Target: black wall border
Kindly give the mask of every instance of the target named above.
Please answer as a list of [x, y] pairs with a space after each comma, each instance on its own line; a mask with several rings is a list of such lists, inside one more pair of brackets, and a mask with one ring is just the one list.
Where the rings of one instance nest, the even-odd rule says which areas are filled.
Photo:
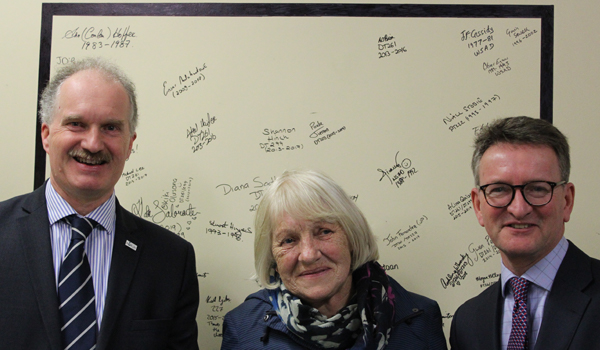
[[[554, 39], [554, 5], [462, 5], [372, 4], [268, 3], [42, 3], [42, 14], [38, 84], [38, 99], [50, 76], [51, 48], [53, 16], [221, 16], [244, 17], [282, 16], [297, 17], [301, 16], [318, 17], [328, 16], [345, 17], [417, 17], [446, 18], [541, 18], [541, 47], [540, 118], [553, 122], [553, 61]], [[42, 185], [46, 177], [46, 156], [41, 139], [41, 128], [38, 111], [36, 118], [36, 136], [34, 178], [34, 189]]]

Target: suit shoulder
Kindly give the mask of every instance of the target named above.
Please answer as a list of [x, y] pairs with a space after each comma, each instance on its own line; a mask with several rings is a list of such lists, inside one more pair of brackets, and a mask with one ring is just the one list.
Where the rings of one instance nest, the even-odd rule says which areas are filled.
[[[569, 248], [556, 276], [555, 281], [560, 281], [572, 285], [574, 281], [577, 283], [585, 283], [585, 290], [589, 295], [600, 296], [600, 260], [590, 256], [584, 252], [571, 242], [569, 242]], [[584, 271], [589, 271], [589, 275], [585, 274]], [[585, 270], [583, 269], [585, 265]]]
[[[595, 258], [591, 258], [591, 262], [592, 270], [594, 274], [596, 277], [600, 277], [600, 260], [599, 260]], [[600, 278], [598, 278], [599, 279], [600, 281]]]
[[598, 258], [590, 257], [590, 267], [595, 280], [599, 283], [600, 283], [600, 260], [596, 259]]
[[493, 300], [497, 298], [499, 291], [499, 281], [497, 281], [487, 288], [475, 297], [469, 299], [459, 306], [454, 315], [453, 321], [460, 317], [460, 315], [465, 314], [470, 315], [474, 315], [477, 309], [482, 305], [487, 305], [491, 306], [494, 301]]
[[0, 202], [0, 211], [1, 217], [6, 217], [4, 216], [15, 212], [20, 211], [27, 199], [32, 193], [27, 193], [29, 194], [24, 194], [10, 198]]
[[45, 206], [45, 198], [40, 198], [38, 193], [37, 197], [33, 193], [28, 193], [11, 198], [0, 202], [0, 227], [4, 227], [7, 225], [13, 225], [16, 219], [27, 214], [39, 209], [40, 206]]

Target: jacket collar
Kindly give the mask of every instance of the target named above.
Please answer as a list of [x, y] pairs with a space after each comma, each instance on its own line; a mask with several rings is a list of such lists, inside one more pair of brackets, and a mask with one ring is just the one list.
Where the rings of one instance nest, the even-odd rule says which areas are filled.
[[51, 348], [57, 350], [61, 348], [60, 329], [60, 318], [58, 308], [58, 299], [56, 293], [56, 283], [54, 279], [52, 252], [50, 238], [50, 228], [45, 196], [45, 184], [25, 198], [22, 207], [22, 216], [16, 219], [16, 224], [19, 232], [29, 274], [31, 278], [42, 320]]
[[[46, 183], [25, 198], [22, 207], [22, 216], [16, 219], [16, 223], [21, 233], [21, 242], [25, 255], [29, 272], [32, 278], [34, 289], [42, 318], [52, 349], [57, 350], [61, 349], [60, 330], [60, 318], [56, 293], [47, 293], [56, 290], [50, 236], [50, 228], [45, 196]], [[126, 296], [130, 288], [140, 255], [144, 246], [144, 238], [137, 230], [137, 226], [132, 215], [122, 208], [117, 199], [116, 204], [116, 224], [115, 237], [104, 312], [103, 325], [98, 338], [97, 350], [105, 349], [116, 324]]]
[[139, 233], [136, 223], [131, 214], [121, 207], [117, 199], [116, 206], [116, 225], [112, 259], [109, 275], [103, 320], [102, 325], [98, 339], [97, 349], [102, 350], [106, 349], [119, 318], [120, 312], [123, 308], [123, 304], [130, 289], [140, 256], [143, 252], [145, 240], [143, 235]]
[[544, 314], [535, 349], [567, 349], [592, 298], [583, 292], [593, 281], [591, 258], [584, 253], [571, 242], [569, 242], [569, 247], [562, 263], [558, 271], [544, 307]]
[[501, 346], [500, 330], [501, 328], [500, 324], [504, 302], [502, 297], [500, 280], [483, 293], [484, 300], [479, 305], [475, 314], [479, 316], [479, 321], [477, 324], [476, 336], [478, 341], [478, 348], [483, 349], [500, 350]]
[[398, 283], [395, 281], [390, 279], [390, 286], [392, 286], [395, 299], [395, 312], [394, 327], [399, 325], [403, 323], [410, 325], [415, 319], [423, 314], [424, 310], [418, 308], [412, 299], [409, 292], [405, 289]]

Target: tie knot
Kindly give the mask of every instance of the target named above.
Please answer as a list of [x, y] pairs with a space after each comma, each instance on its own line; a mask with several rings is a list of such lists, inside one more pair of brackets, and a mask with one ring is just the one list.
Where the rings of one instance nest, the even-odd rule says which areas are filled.
[[523, 278], [519, 277], [513, 277], [509, 281], [513, 290], [515, 300], [526, 300], [526, 298], [528, 290], [530, 283], [529, 281]]
[[80, 217], [74, 214], [66, 217], [67, 223], [68, 221], [72, 228], [72, 239], [79, 240], [85, 240], [89, 236], [93, 229], [98, 223], [91, 219], [83, 217]]

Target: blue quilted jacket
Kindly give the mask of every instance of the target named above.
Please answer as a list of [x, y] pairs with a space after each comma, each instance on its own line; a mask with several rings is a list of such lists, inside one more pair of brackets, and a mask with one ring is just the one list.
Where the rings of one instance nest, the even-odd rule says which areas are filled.
[[[227, 313], [224, 320], [222, 350], [285, 350], [318, 349], [307, 344], [289, 331], [274, 310], [269, 300], [267, 290], [263, 289], [248, 296], [243, 303], [231, 311]], [[396, 316], [395, 324], [386, 349], [429, 350], [447, 350], [447, 345], [442, 328], [441, 313], [437, 302], [425, 297], [406, 290], [390, 277], [390, 281], [395, 297]]]

